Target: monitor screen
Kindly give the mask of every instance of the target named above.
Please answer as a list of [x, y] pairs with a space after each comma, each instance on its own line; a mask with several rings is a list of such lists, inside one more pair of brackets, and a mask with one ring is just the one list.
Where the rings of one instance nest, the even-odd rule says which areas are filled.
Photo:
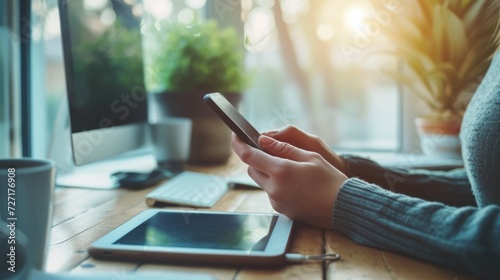
[[145, 90], [141, 33], [141, 15], [134, 14], [131, 1], [119, 0], [96, 1], [74, 0], [59, 0], [59, 9], [61, 24], [61, 31], [64, 55], [71, 137], [72, 157], [76, 166], [115, 157], [123, 153], [144, 148], [147, 135], [147, 95]]
[[132, 7], [123, 0], [101, 1], [103, 5], [88, 5], [93, 1], [74, 0], [70, 1], [61, 1], [60, 9], [68, 88], [68, 97], [71, 126], [72, 133], [117, 126], [139, 122], [147, 121], [147, 106], [144, 82], [141, 36], [140, 29], [141, 17], [133, 14]]

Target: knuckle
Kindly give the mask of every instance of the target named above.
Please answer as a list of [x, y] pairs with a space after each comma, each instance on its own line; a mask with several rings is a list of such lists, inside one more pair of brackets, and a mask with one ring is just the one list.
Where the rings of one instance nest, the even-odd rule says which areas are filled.
[[294, 147], [288, 143], [282, 142], [280, 142], [276, 144], [276, 150], [281, 154], [287, 155], [288, 154], [292, 151]]
[[295, 125], [289, 124], [288, 126], [287, 124], [283, 130], [288, 133], [294, 134], [298, 132], [299, 130]]
[[240, 150], [238, 155], [243, 162], [248, 164], [252, 161], [253, 155], [252, 151], [249, 149], [242, 149], [244, 150]]
[[311, 152], [310, 156], [311, 158], [311, 162], [315, 163], [316, 164], [321, 163], [325, 160], [324, 159], [319, 153], [315, 152]]
[[312, 135], [311, 137], [311, 141], [314, 148], [318, 151], [324, 149], [324, 148], [326, 145], [321, 138], [315, 135]]
[[247, 169], [247, 173], [253, 180], [255, 173], [255, 169], [250, 166], [248, 166]]

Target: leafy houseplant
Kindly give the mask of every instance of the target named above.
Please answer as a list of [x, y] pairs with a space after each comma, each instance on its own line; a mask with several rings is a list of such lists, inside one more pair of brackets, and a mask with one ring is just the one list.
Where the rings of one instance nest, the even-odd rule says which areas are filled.
[[188, 27], [178, 24], [171, 25], [161, 45], [162, 52], [158, 52], [152, 64], [152, 77], [160, 88], [170, 91], [195, 91], [202, 90], [210, 92], [217, 91], [223, 93], [230, 93], [241, 92], [246, 83], [246, 77], [242, 67], [243, 57], [239, 50], [241, 43], [233, 28], [220, 29], [214, 20]]
[[214, 20], [187, 27], [180, 24], [173, 24], [169, 26], [165, 36], [159, 40], [158, 51], [151, 55], [146, 83], [150, 88], [150, 109], [160, 117], [180, 117], [191, 118], [193, 122], [190, 156], [190, 163], [215, 163], [224, 162], [230, 155], [230, 131], [210, 109], [204, 103], [202, 99], [206, 93], [215, 92], [221, 92], [235, 107], [240, 100], [242, 91], [245, 87], [247, 82], [243, 64], [243, 58], [240, 40], [232, 28], [220, 29]]
[[[405, 64], [407, 71], [389, 73], [401, 82], [424, 101], [430, 110], [430, 114], [416, 119], [417, 129], [420, 135], [428, 132], [442, 136], [457, 135], [455, 150], [459, 152], [458, 135], [463, 114], [472, 95], [489, 66], [492, 58], [500, 43], [500, 37], [495, 35], [498, 29], [499, 7], [497, 1], [447, 0], [419, 0], [411, 3], [418, 9], [406, 9], [405, 14], [393, 18], [383, 32], [396, 49], [392, 52]], [[437, 152], [436, 141], [431, 139], [431, 151]], [[372, 1], [381, 4], [378, 0]]]

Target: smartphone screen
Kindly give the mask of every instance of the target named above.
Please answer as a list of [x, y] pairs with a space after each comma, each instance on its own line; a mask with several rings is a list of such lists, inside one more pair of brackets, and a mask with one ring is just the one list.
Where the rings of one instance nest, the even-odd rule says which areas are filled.
[[224, 96], [219, 93], [212, 93], [204, 95], [204, 100], [226, 124], [239, 138], [248, 144], [256, 148], [260, 149], [258, 144], [258, 140], [260, 133], [237, 111], [229, 102]]

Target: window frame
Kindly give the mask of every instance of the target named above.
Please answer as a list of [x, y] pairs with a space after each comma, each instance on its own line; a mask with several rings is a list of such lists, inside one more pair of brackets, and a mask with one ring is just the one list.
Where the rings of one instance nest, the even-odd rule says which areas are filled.
[[[10, 136], [10, 103], [9, 92], [10, 82], [8, 74], [9, 72], [10, 59], [9, 50], [9, 43], [0, 44], [0, 117], [0, 158], [4, 158], [9, 156], [10, 139], [9, 134]], [[5, 1], [0, 1], [0, 41], [5, 42], [10, 42], [8, 34], [8, 12], [9, 2]]]
[[20, 40], [19, 42], [20, 46], [20, 88], [21, 98], [20, 102], [21, 118], [21, 123], [22, 153], [23, 157], [32, 157], [32, 143], [33, 139], [32, 134], [33, 127], [32, 126], [32, 105], [31, 82], [32, 77], [31, 72], [31, 44], [32, 40], [31, 23], [32, 22], [31, 15], [31, 0], [19, 0], [19, 29], [18, 33]]
[[22, 126], [21, 103], [22, 98], [21, 93], [22, 80], [21, 79], [21, 65], [20, 46], [22, 40], [21, 33], [22, 20], [20, 12], [21, 2], [13, 0], [0, 1], [0, 25], [2, 42], [7, 42], [0, 46], [0, 51], [3, 58], [3, 63], [0, 67], [0, 78], [2, 83], [0, 90], [0, 157], [7, 158], [25, 156], [22, 150], [23, 136], [21, 130]]

